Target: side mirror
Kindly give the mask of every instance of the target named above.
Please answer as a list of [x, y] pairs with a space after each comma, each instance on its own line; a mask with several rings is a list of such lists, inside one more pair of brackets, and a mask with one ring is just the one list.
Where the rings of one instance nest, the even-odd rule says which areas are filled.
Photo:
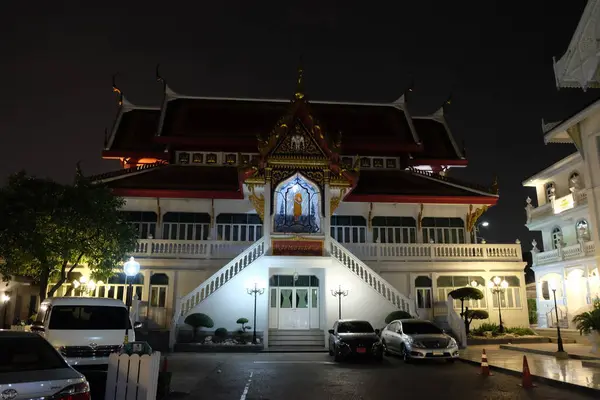
[[328, 332], [330, 334], [334, 334], [334, 330], [333, 329], [329, 329]]
[[138, 321], [134, 323], [133, 327], [134, 329], [138, 329], [142, 328], [143, 325], [142, 322]]
[[45, 327], [41, 324], [33, 324], [32, 326], [31, 324], [30, 330], [33, 332], [45, 332]]
[[375, 334], [379, 336], [381, 332], [379, 329], [375, 329]]

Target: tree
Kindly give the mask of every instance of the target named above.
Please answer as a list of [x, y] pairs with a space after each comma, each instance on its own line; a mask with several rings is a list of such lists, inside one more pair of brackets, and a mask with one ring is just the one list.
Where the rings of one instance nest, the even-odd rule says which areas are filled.
[[464, 310], [464, 300], [479, 300], [484, 297], [483, 292], [476, 288], [468, 286], [450, 291], [449, 296], [456, 300], [461, 300], [461, 315], [464, 319], [465, 327], [468, 333], [469, 328], [469, 324], [466, 316]]
[[468, 310], [468, 307], [465, 313], [466, 328], [466, 332], [468, 335], [470, 328], [470, 326], [473, 320], [480, 320], [487, 319], [489, 318], [489, 314], [487, 311], [483, 310]]
[[[76, 267], [87, 264], [94, 279], [109, 277], [135, 247], [137, 236], [136, 230], [123, 220], [120, 213], [124, 200], [113, 195], [109, 188], [101, 184], [96, 184], [78, 175], [73, 185], [65, 185], [46, 179], [36, 178], [21, 172], [10, 177], [6, 186], [0, 189], [0, 258], [4, 261], [0, 266], [0, 272], [5, 280], [15, 276], [28, 276], [39, 284], [40, 301], [54, 294]], [[49, 278], [57, 279], [55, 285], [48, 290]]]
[[241, 325], [241, 327], [240, 332], [244, 333], [247, 330], [251, 329], [251, 327], [244, 325], [247, 324], [249, 322], [247, 318], [243, 317], [240, 317], [236, 322], [236, 323]]
[[193, 339], [195, 340], [198, 328], [203, 327], [207, 328], [211, 328], [215, 325], [213, 321], [208, 315], [201, 313], [195, 313], [187, 316], [183, 322], [189, 325], [193, 328]]

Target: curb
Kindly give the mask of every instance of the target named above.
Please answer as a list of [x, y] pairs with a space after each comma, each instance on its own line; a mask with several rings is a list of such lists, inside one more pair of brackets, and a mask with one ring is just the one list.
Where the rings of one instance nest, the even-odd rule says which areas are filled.
[[[556, 352], [552, 352], [543, 350], [532, 349], [524, 347], [520, 347], [512, 345], [500, 345], [499, 348], [501, 349], [520, 352], [550, 356], [554, 356]], [[592, 361], [600, 361], [600, 358], [591, 356], [586, 356], [574, 354], [567, 353], [569, 359], [581, 360]]]
[[[541, 383], [557, 388], [574, 390], [584, 394], [596, 396], [600, 393], [600, 390], [587, 387], [567, 382], [560, 381], [532, 374], [531, 377], [534, 382]], [[521, 372], [489, 364], [489, 369], [495, 371], [518, 377], [522, 376]], [[459, 361], [476, 366], [480, 366], [481, 362], [471, 360], [459, 357]]]

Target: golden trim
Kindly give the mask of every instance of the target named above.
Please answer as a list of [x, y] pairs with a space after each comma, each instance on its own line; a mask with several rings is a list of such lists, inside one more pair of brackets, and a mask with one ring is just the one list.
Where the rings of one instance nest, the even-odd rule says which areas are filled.
[[345, 194], [346, 190], [345, 188], [344, 188], [340, 190], [340, 195], [338, 196], [333, 196], [330, 201], [330, 218], [334, 213], [335, 211], [339, 206]]
[[371, 231], [372, 231], [372, 221], [373, 207], [373, 203], [370, 203], [369, 209], [368, 220], [367, 219], [368, 226], [368, 230]]
[[469, 211], [466, 216], [466, 225], [468, 233], [472, 232], [478, 219], [487, 211], [489, 207], [487, 205], [483, 205], [483, 206], [474, 210], [473, 205], [469, 205]]
[[419, 232], [422, 228], [422, 222], [423, 216], [424, 204], [420, 204], [420, 212], [418, 213], [417, 224], [417, 230], [419, 230]]
[[264, 205], [265, 201], [264, 194], [256, 195], [255, 190], [255, 186], [252, 184], [248, 184], [249, 196], [248, 196], [261, 220], [264, 224], [264, 217], [265, 207]]

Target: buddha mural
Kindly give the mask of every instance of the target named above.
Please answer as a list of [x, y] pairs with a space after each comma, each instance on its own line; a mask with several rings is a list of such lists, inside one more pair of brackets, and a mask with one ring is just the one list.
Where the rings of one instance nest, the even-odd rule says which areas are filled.
[[275, 191], [275, 206], [274, 231], [284, 233], [315, 233], [320, 232], [320, 215], [319, 211], [320, 197], [320, 192], [318, 187], [303, 178], [300, 174], [296, 174], [291, 178], [281, 183]]

